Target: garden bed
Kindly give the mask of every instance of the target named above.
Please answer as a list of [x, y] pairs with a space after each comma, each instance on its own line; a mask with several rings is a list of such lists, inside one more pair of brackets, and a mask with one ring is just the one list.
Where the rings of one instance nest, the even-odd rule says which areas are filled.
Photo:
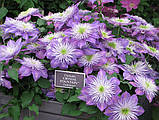
[[[78, 119], [87, 120], [88, 116], [89, 115], [84, 114], [81, 116], [76, 117], [61, 115], [62, 105], [61, 103], [54, 101], [50, 101], [46, 102], [44, 99], [42, 105], [40, 108], [39, 112], [39, 116], [36, 117], [36, 120], [76, 120]], [[0, 107], [5, 104], [7, 104], [11, 97], [9, 96], [3, 95], [1, 92], [0, 94]], [[33, 113], [29, 113], [27, 110], [23, 110], [25, 111], [21, 112], [21, 115], [20, 120], [23, 120], [21, 119], [25, 116], [28, 116]], [[3, 120], [12, 120], [8, 118], [7, 118], [3, 118]]]
[[[63, 104], [56, 101], [51, 101], [51, 100], [46, 102], [44, 99], [42, 105], [40, 108], [39, 112], [39, 116], [36, 116], [36, 120], [75, 120], [79, 119], [83, 120], [87, 120], [90, 115], [84, 114], [80, 115], [82, 116], [72, 117], [74, 116], [61, 115], [62, 106]], [[152, 120], [152, 114], [151, 105], [149, 105], [147, 100], [145, 99], [144, 99], [140, 100], [140, 101], [145, 110], [145, 113], [138, 119], [141, 120]], [[1, 92], [0, 94], [0, 107], [5, 104], [7, 104], [11, 97], [6, 95], [3, 95]], [[29, 111], [25, 110], [24, 109], [22, 113], [21, 111], [21, 115], [20, 120], [25, 116], [28, 116], [34, 113], [29, 113]], [[6, 118], [2, 119], [5, 120], [10, 120], [12, 119]]]

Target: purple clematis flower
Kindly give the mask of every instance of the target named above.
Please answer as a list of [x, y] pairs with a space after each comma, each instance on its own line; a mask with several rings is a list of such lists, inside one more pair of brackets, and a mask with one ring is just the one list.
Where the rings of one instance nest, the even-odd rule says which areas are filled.
[[100, 37], [105, 40], [110, 40], [115, 36], [111, 34], [113, 32], [111, 31], [107, 31], [106, 29], [106, 25], [104, 24], [100, 26], [99, 31]]
[[113, 26], [117, 26], [130, 25], [134, 23], [132, 22], [131, 21], [128, 17], [127, 19], [127, 17], [123, 18], [116, 17], [108, 18], [109, 17], [105, 18], [109, 23], [115, 25]]
[[148, 41], [159, 40], [159, 38], [157, 34], [159, 33], [159, 30], [155, 28], [155, 27], [148, 23], [143, 24], [141, 23], [138, 23], [134, 24], [131, 28], [133, 38], [134, 36], [137, 37], [138, 40], [142, 42], [146, 39]]
[[145, 76], [136, 76], [134, 80], [134, 82], [130, 82], [130, 85], [131, 83], [134, 87], [138, 87], [137, 88], [135, 91], [137, 95], [144, 95], [144, 93], [149, 101], [150, 102], [152, 102], [153, 98], [156, 96], [159, 89], [159, 87], [157, 87], [154, 80], [149, 78]]
[[143, 44], [145, 48], [151, 56], [152, 56], [156, 57], [159, 62], [159, 50], [153, 47], [146, 45], [148, 44]]
[[26, 49], [23, 49], [23, 51], [26, 51], [25, 54], [35, 53], [37, 58], [42, 59], [44, 59], [46, 55], [46, 46], [40, 43], [41, 42], [37, 42], [35, 43], [31, 43], [26, 46]]
[[[114, 2], [114, 0], [100, 0], [101, 3], [105, 3]], [[95, 1], [100, 1], [98, 0], [87, 0], [93, 4]]]
[[127, 39], [117, 38], [119, 39], [114, 39], [110, 41], [106, 41], [105, 46], [110, 49], [111, 52], [112, 50], [112, 54], [115, 56], [119, 56], [118, 57], [121, 61], [125, 63], [126, 62], [125, 53], [127, 52], [126, 48], [128, 45], [129, 41]]
[[40, 17], [43, 15], [41, 15], [39, 10], [36, 8], [30, 8], [26, 11], [24, 11], [20, 13], [16, 19], [19, 20], [23, 20], [21, 21], [28, 22], [31, 18], [31, 16], [36, 16]]
[[127, 9], [127, 12], [131, 11], [133, 9], [137, 9], [138, 6], [140, 2], [140, 0], [123, 0], [119, 2], [123, 5], [121, 6]]
[[56, 94], [55, 96], [56, 91], [55, 87], [52, 81], [51, 86], [48, 90], [46, 94], [47, 97], [54, 99], [56, 98]]
[[47, 48], [47, 58], [50, 59], [51, 59], [51, 66], [52, 68], [61, 67], [59, 68], [64, 69], [68, 68], [68, 65], [75, 65], [73, 64], [77, 63], [77, 58], [81, 57], [83, 54], [82, 50], [76, 49], [76, 47], [72, 44], [68, 42], [60, 41], [62, 42], [56, 41], [54, 41], [50, 43]]
[[150, 69], [146, 63], [141, 61], [137, 61], [139, 62], [134, 62], [133, 64], [129, 65], [125, 64], [122, 66], [119, 67], [124, 71], [123, 75], [124, 79], [130, 80], [134, 80], [135, 78], [135, 76], [141, 75], [145, 75], [149, 74], [150, 70]]
[[79, 47], [81, 48], [86, 45], [86, 42], [96, 43], [96, 39], [100, 38], [99, 37], [98, 32], [99, 24], [97, 24], [96, 22], [91, 24], [89, 23], [83, 23], [73, 24], [72, 29], [67, 30], [67, 34], [71, 36], [72, 37], [72, 41]]
[[20, 77], [21, 75], [22, 77], [25, 76], [31, 76], [29, 75], [33, 74], [33, 77], [36, 82], [42, 75], [43, 78], [47, 78], [48, 76], [47, 71], [43, 64], [38, 60], [31, 58], [25, 58], [24, 56], [23, 60], [20, 60], [20, 62], [22, 65], [19, 70]]
[[119, 73], [119, 69], [117, 64], [116, 64], [114, 59], [112, 58], [107, 58], [107, 62], [103, 65], [100, 67], [102, 69], [111, 75], [112, 74], [115, 72], [115, 73]]
[[26, 23], [22, 21], [17, 20], [10, 18], [7, 17], [4, 24], [0, 25], [0, 27], [2, 31], [3, 34], [2, 35], [3, 39], [6, 39], [12, 36], [9, 35], [12, 34], [14, 38], [14, 36], [21, 36], [25, 39], [27, 43], [33, 41], [35, 41], [38, 37], [39, 31], [35, 26], [34, 24], [28, 22]]
[[0, 86], [7, 87], [5, 88], [11, 89], [12, 87], [11, 82], [5, 79], [5, 75], [3, 71], [0, 71]]
[[38, 40], [42, 42], [43, 43], [48, 44], [54, 39], [55, 40], [59, 39], [57, 40], [61, 39], [62, 42], [63, 37], [66, 37], [65, 33], [61, 31], [59, 32], [57, 32], [50, 34], [47, 35], [42, 38], [41, 38]]
[[52, 14], [50, 14], [49, 16], [45, 16], [44, 18], [41, 18], [45, 20], [50, 20], [54, 21], [55, 28], [56, 30], [60, 30], [65, 23], [69, 22], [69, 19], [70, 21], [73, 17], [78, 11], [78, 7], [79, 3], [75, 4], [77, 5], [71, 5], [73, 6], [69, 7], [64, 11], [62, 13], [60, 12]]
[[0, 61], [5, 60], [9, 60], [13, 58], [15, 56], [19, 54], [17, 53], [19, 53], [22, 46], [22, 44], [21, 39], [17, 40], [16, 42], [12, 40], [8, 41], [7, 46], [3, 45], [0, 45]]
[[104, 64], [106, 60], [105, 55], [105, 51], [99, 51], [89, 50], [85, 50], [85, 54], [80, 58], [78, 60], [78, 64], [77, 62], [78, 66], [83, 67], [84, 65], [84, 71], [86, 75], [90, 74], [92, 73], [94, 68], [98, 67]]
[[109, 116], [108, 120], [138, 120], [137, 116], [139, 116], [143, 114], [144, 113], [144, 109], [136, 104], [138, 104], [138, 99], [136, 95], [132, 95], [132, 97], [128, 92], [124, 92], [119, 98], [118, 96], [114, 99], [113, 100], [113, 104], [109, 106], [106, 110], [104, 114], [108, 116]]
[[128, 50], [130, 54], [136, 57], [137, 57], [139, 53], [147, 53], [147, 52], [144, 47], [144, 45], [138, 42], [132, 41], [134, 40], [129, 40], [129, 43], [127, 47], [126, 48], [127, 52]]
[[123, 14], [126, 16], [130, 19], [131, 19], [136, 22], [138, 23], [145, 24], [147, 23], [147, 21], [141, 17], [128, 14]]
[[105, 71], [101, 70], [98, 73], [97, 77], [96, 77], [92, 75], [88, 76], [86, 80], [86, 86], [81, 90], [81, 94], [78, 98], [84, 101], [86, 101], [86, 104], [89, 105], [95, 105], [102, 111], [109, 105], [113, 103], [111, 102], [112, 98], [118, 95], [121, 91], [119, 87], [120, 81], [116, 78], [114, 77], [109, 80], [107, 78]]

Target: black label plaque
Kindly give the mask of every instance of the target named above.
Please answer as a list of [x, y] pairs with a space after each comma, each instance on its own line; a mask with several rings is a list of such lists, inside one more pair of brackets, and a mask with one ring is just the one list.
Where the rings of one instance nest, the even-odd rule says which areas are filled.
[[85, 86], [85, 73], [74, 72], [66, 71], [59, 70], [55, 70], [55, 82], [54, 80], [55, 84], [54, 82], [55, 87], [70, 88], [76, 87], [77, 88], [81, 88]]

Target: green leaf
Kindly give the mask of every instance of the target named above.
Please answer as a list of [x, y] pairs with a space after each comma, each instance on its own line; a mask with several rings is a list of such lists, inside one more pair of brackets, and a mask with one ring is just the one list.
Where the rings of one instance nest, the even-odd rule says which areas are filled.
[[40, 32], [45, 32], [46, 31], [45, 27], [41, 27], [39, 28]]
[[59, 4], [59, 7], [63, 9], [66, 9], [67, 7], [66, 3], [64, 2], [63, 2]]
[[159, 108], [158, 107], [154, 107], [152, 110], [152, 116], [153, 120], [158, 120], [159, 116]]
[[39, 19], [38, 18], [37, 23], [39, 26], [45, 25], [45, 20]]
[[21, 66], [21, 64], [19, 63], [14, 63], [13, 65], [12, 63], [12, 68], [14, 68], [18, 70]]
[[51, 84], [50, 83], [48, 79], [46, 79], [40, 78], [38, 81], [38, 85], [42, 88], [49, 88]]
[[65, 102], [63, 93], [59, 92], [58, 90], [56, 93], [56, 97], [57, 101], [62, 102], [60, 103], [64, 103]]
[[21, 3], [21, 0], [13, 0], [19, 4]]
[[81, 112], [85, 112], [89, 114], [93, 114], [97, 112], [99, 110], [94, 106], [87, 106], [86, 103], [82, 102], [79, 107]]
[[75, 95], [71, 96], [68, 100], [68, 102], [74, 102], [81, 101], [78, 97], [81, 93], [81, 89], [77, 89], [75, 92]]
[[0, 19], [1, 19], [6, 16], [6, 15], [8, 12], [7, 8], [3, 7], [1, 7], [0, 10]]
[[21, 0], [20, 7], [21, 9], [27, 1], [28, 0]]
[[39, 107], [37, 105], [33, 104], [31, 105], [33, 106], [29, 106], [29, 110], [32, 111], [33, 111], [37, 114], [35, 115], [39, 115]]
[[16, 106], [12, 106], [8, 108], [8, 112], [9, 116], [13, 118], [13, 120], [19, 120], [20, 114], [20, 108], [17, 104]]
[[62, 115], [68, 115], [75, 116], [79, 116], [82, 112], [78, 110], [76, 104], [69, 103], [71, 104], [64, 104], [62, 108]]
[[23, 92], [21, 97], [22, 105], [23, 108], [27, 107], [31, 102], [34, 96], [34, 93], [31, 91], [32, 92], [26, 91], [24, 92]]
[[8, 69], [8, 74], [10, 77], [18, 82], [19, 82], [18, 77], [18, 71], [14, 68], [10, 69]]
[[1, 29], [0, 30], [0, 35], [2, 38], [3, 33]]
[[49, 61], [47, 60], [42, 59], [41, 61], [40, 59], [40, 62], [45, 63], [49, 63]]
[[0, 109], [0, 113], [3, 112], [1, 111], [9, 105], [7, 104], [3, 105], [1, 105]]
[[42, 104], [42, 100], [40, 96], [38, 95], [37, 94], [34, 98], [34, 102], [38, 105], [41, 105]]
[[107, 75], [108, 79], [112, 79], [110, 78], [115, 77], [117, 78], [117, 75], [118, 74], [114, 73], [110, 75], [108, 73]]
[[130, 55], [126, 55], [126, 64], [129, 64], [136, 58]]
[[8, 113], [0, 113], [0, 119], [10, 116], [9, 115]]
[[38, 4], [38, 0], [32, 0], [37, 4]]
[[71, 96], [68, 100], [68, 102], [76, 102], [81, 100], [77, 98], [79, 96], [77, 95], [73, 95], [75, 96]]
[[35, 117], [33, 116], [29, 117], [25, 116], [23, 120], [35, 120]]
[[159, 18], [153, 18], [154, 23], [156, 26], [159, 25]]
[[19, 88], [16, 86], [14, 86], [13, 89], [13, 94], [16, 98], [19, 94]]
[[23, 6], [24, 10], [26, 10], [30, 8], [35, 7], [34, 2], [31, 0], [27, 0], [27, 1]]
[[4, 64], [0, 63], [0, 73], [3, 69], [3, 65]]

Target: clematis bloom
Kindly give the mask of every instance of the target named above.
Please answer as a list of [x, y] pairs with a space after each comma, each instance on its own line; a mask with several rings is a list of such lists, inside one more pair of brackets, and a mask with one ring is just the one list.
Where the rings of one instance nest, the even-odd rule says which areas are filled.
[[131, 11], [133, 9], [137, 9], [138, 6], [140, 2], [140, 0], [123, 0], [119, 2], [123, 5], [121, 6], [127, 9], [127, 12]]
[[18, 72], [19, 72], [20, 76], [23, 76], [21, 77], [26, 76], [31, 76], [29, 75], [33, 74], [33, 77], [36, 82], [42, 75], [43, 78], [47, 78], [48, 77], [47, 70], [42, 63], [38, 60], [32, 58], [28, 58], [24, 57], [22, 61], [21, 59], [20, 62], [22, 65], [20, 68]]
[[92, 75], [88, 76], [86, 80], [86, 86], [81, 90], [81, 94], [78, 98], [87, 102], [85, 103], [88, 105], [95, 105], [101, 110], [99, 111], [103, 111], [107, 106], [111, 104], [111, 102], [112, 98], [118, 95], [121, 91], [119, 87], [120, 81], [116, 78], [114, 77], [108, 80], [106, 74], [106, 72], [102, 70], [101, 69], [98, 73], [97, 77], [96, 77]]

